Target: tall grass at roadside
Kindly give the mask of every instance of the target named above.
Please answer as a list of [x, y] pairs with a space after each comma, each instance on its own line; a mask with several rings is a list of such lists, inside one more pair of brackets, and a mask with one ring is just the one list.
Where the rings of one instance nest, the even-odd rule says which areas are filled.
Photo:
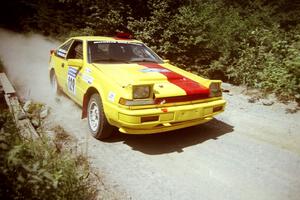
[[83, 162], [82, 156], [78, 156], [66, 151], [58, 151], [53, 141], [48, 137], [42, 134], [40, 138], [34, 140], [22, 137], [14, 123], [12, 117], [7, 111], [1, 110], [0, 115], [0, 180], [0, 199], [79, 199], [96, 199], [96, 190], [90, 177], [89, 166], [87, 161]]

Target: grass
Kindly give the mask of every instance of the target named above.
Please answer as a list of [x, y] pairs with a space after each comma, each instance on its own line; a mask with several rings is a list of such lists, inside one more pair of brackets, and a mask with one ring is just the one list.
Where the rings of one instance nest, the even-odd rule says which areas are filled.
[[[94, 182], [91, 178], [88, 161], [80, 155], [76, 155], [64, 150], [57, 151], [54, 142], [43, 133], [40, 138], [34, 140], [22, 137], [14, 123], [12, 117], [9, 112], [5, 110], [1, 110], [0, 119], [0, 176], [1, 180], [0, 185], [0, 199], [79, 199], [95, 199], [97, 194]], [[60, 134], [59, 138], [67, 139], [64, 134]]]

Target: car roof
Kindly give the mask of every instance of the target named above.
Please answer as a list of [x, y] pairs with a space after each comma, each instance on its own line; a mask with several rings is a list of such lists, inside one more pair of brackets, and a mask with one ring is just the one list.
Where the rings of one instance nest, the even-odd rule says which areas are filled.
[[88, 41], [104, 41], [113, 42], [117, 41], [129, 43], [141, 43], [143, 42], [133, 39], [129, 39], [117, 37], [113, 37], [97, 36], [76, 36], [78, 37], [73, 37], [70, 39], [76, 39]]

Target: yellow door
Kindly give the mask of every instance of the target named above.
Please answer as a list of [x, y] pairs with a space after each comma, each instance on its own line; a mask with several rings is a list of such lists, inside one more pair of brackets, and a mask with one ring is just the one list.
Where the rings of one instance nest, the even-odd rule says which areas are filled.
[[55, 56], [53, 56], [54, 68], [58, 83], [63, 90], [66, 91], [66, 83], [65, 78], [67, 75], [67, 71], [66, 69], [68, 65], [67, 60], [67, 54], [70, 47], [73, 42], [73, 40], [70, 40], [60, 46], [57, 50], [55, 54]]
[[65, 92], [75, 101], [80, 104], [81, 104], [82, 99], [84, 94], [81, 87], [82, 83], [81, 77], [84, 66], [83, 51], [83, 41], [79, 40], [74, 40], [68, 52], [67, 57], [66, 68], [65, 66], [63, 70], [64, 72], [62, 73], [64, 77], [63, 77], [65, 84], [66, 91]]

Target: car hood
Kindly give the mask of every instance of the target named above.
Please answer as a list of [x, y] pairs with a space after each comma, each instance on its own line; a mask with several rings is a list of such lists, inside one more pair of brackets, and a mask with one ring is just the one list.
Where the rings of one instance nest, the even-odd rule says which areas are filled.
[[155, 96], [159, 98], [160, 97], [180, 96], [189, 95], [206, 95], [209, 93], [208, 88], [193, 80], [192, 79], [175, 72], [169, 68], [167, 64], [145, 63], [132, 63], [128, 64], [93, 64], [106, 75], [111, 78], [120, 85], [124, 87], [129, 85], [148, 84], [153, 84]]

